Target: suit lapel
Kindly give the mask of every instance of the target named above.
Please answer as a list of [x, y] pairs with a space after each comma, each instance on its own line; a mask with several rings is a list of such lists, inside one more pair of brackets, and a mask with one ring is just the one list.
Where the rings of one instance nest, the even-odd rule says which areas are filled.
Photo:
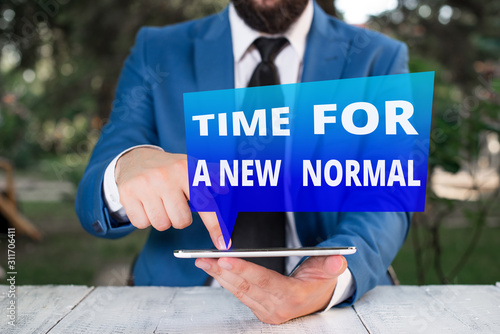
[[232, 48], [231, 33], [228, 15], [228, 8], [224, 11], [212, 17], [208, 23], [206, 31], [195, 42], [194, 55], [197, 86], [199, 91], [203, 91], [234, 88], [234, 64]]
[[[194, 51], [197, 86], [200, 91], [234, 88], [234, 60], [232, 50], [231, 32], [228, 15], [228, 8], [222, 12], [215, 15], [207, 25], [207, 29], [195, 42], [195, 47]], [[341, 79], [351, 44], [351, 40], [339, 31], [337, 26], [331, 22], [328, 15], [314, 2], [314, 17], [308, 37], [307, 46], [304, 59], [304, 65], [302, 77], [302, 82]]]
[[314, 16], [310, 31], [308, 35], [307, 46], [304, 61], [304, 65], [302, 78], [302, 82], [318, 81], [325, 80], [333, 80], [342, 78], [343, 72], [351, 42], [346, 36], [342, 34], [324, 11], [314, 2]]

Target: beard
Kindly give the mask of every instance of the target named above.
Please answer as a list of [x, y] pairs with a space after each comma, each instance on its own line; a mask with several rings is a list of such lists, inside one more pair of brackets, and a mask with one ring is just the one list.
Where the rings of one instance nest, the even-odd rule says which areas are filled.
[[278, 0], [269, 5], [256, 2], [269, 2], [271, 1], [247, 0], [232, 0], [237, 13], [244, 22], [250, 27], [260, 32], [271, 34], [280, 34], [285, 32], [294, 23], [304, 10], [309, 0]]

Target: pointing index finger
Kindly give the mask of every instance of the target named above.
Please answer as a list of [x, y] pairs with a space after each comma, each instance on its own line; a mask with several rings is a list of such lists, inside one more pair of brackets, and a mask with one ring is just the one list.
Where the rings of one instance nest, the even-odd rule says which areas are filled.
[[231, 244], [231, 241], [229, 241], [229, 245], [226, 246], [222, 232], [215, 212], [198, 212], [203, 222], [209, 233], [213, 243], [217, 249], [221, 250], [225, 250], [229, 248]]

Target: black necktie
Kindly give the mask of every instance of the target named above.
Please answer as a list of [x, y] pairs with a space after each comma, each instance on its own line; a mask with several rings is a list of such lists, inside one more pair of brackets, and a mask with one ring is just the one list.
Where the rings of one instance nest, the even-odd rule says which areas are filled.
[[272, 85], [276, 85], [280, 83], [278, 71], [274, 63], [274, 61], [277, 55], [289, 41], [285, 38], [270, 38], [260, 37], [253, 42], [253, 43], [258, 50], [261, 56], [261, 61], [255, 69], [249, 82], [248, 87]]
[[[241, 212], [238, 216], [232, 235], [233, 248], [263, 248], [286, 247], [285, 231], [286, 223], [286, 217], [284, 212]], [[276, 85], [280, 83], [278, 71], [274, 63], [276, 56], [289, 41], [285, 38], [266, 38], [262, 37], [255, 40], [254, 44], [261, 56], [261, 61], [256, 67], [247, 87], [271, 85]], [[248, 258], [247, 260], [283, 274], [285, 273], [285, 258]]]

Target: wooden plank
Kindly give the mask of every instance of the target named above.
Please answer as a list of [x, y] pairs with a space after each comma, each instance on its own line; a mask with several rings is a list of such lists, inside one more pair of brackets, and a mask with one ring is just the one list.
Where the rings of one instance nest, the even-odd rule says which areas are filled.
[[174, 313], [174, 307], [171, 302], [177, 288], [159, 287], [113, 287], [98, 287], [68, 315], [51, 330], [50, 334], [62, 333], [66, 334], [91, 333], [103, 334], [108, 333], [153, 333], [161, 318]]
[[[278, 326], [263, 324], [242, 304], [226, 290], [206, 287], [188, 288], [146, 287], [106, 287], [92, 288], [81, 286], [18, 286], [16, 297], [17, 316], [15, 329], [11, 327], [6, 320], [0, 321], [0, 333], [160, 333], [315, 333], [333, 333], [337, 332], [368, 333], [500, 333], [500, 289], [495, 286], [451, 286], [392, 286], [378, 287], [368, 293], [351, 308], [333, 309], [325, 313], [303, 317]], [[9, 287], [4, 285], [0, 287], [0, 308], [6, 310], [11, 299], [7, 295]]]
[[479, 286], [475, 285], [446, 285], [438, 286], [437, 285], [421, 287], [424, 291], [445, 308], [448, 312], [452, 314], [474, 333], [500, 333], [500, 289], [492, 285], [491, 286], [483, 285]]
[[[9, 298], [8, 294], [9, 290], [9, 286], [3, 285], [0, 288], [0, 308], [2, 312], [0, 324], [0, 333], [46, 333], [74, 308], [92, 289], [91, 287], [81, 286], [23, 286], [17, 287], [15, 298]], [[9, 325], [7, 316], [8, 314], [7, 309], [11, 300], [15, 300], [16, 304], [16, 315], [15, 326]]]
[[161, 318], [155, 333], [268, 333], [334, 333], [338, 332], [359, 333], [368, 333], [351, 307], [339, 309], [332, 309], [325, 313], [312, 315], [293, 320], [279, 326], [265, 324], [259, 321], [250, 310], [226, 290], [219, 288], [200, 287], [196, 288], [178, 288], [171, 304], [175, 306], [166, 315]]
[[348, 331], [352, 333], [366, 333], [365, 329], [352, 308], [336, 309], [322, 314], [318, 314], [291, 321], [281, 326], [274, 326], [261, 323], [250, 311], [227, 291], [220, 288], [200, 287], [188, 288], [148, 287], [98, 287], [67, 316], [51, 330], [49, 334], [62, 333], [222, 333], [241, 333], [248, 332], [271, 333], [332, 333], [332, 331]]
[[460, 320], [461, 314], [451, 312], [443, 303], [426, 292], [425, 287], [411, 286], [380, 286], [364, 295], [353, 307], [370, 333], [465, 333], [473, 333], [475, 329], [464, 322]]

